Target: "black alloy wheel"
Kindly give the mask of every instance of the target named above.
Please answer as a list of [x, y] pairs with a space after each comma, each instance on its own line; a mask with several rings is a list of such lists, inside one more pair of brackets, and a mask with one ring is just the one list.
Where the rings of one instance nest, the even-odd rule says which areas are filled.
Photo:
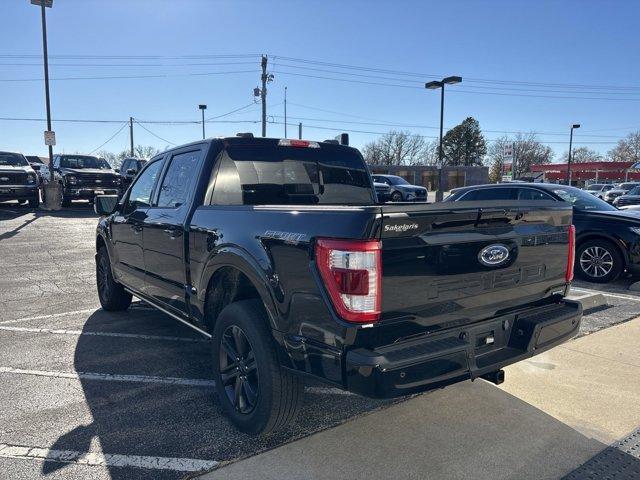
[[236, 411], [242, 414], [249, 414], [254, 410], [258, 401], [259, 390], [258, 373], [255, 355], [251, 344], [243, 330], [238, 325], [231, 325], [224, 332], [220, 339], [219, 360], [221, 378], [226, 395]]

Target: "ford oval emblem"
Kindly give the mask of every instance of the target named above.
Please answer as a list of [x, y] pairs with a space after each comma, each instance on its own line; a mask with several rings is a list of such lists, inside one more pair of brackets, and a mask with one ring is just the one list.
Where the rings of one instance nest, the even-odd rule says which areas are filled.
[[504, 245], [498, 244], [494, 244], [486, 247], [482, 249], [478, 255], [478, 259], [480, 263], [486, 266], [494, 267], [501, 265], [505, 263], [509, 260], [510, 252], [508, 248]]

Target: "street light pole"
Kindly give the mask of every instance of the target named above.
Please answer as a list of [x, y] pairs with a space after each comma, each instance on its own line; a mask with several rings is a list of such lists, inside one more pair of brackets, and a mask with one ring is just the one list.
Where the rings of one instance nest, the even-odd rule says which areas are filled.
[[205, 110], [207, 109], [207, 105], [205, 104], [200, 104], [199, 107], [202, 113], [202, 136], [203, 140], [206, 138], [205, 133]]
[[440, 88], [441, 92], [440, 125], [438, 155], [438, 161], [439, 165], [438, 170], [438, 177], [436, 195], [436, 201], [443, 201], [442, 178], [443, 156], [443, 132], [444, 110], [444, 104], [445, 84], [456, 84], [461, 82], [462, 78], [459, 76], [449, 76], [440, 81], [434, 81], [425, 83], [425, 88], [430, 89], [435, 89]]
[[571, 186], [571, 173], [572, 151], [572, 144], [573, 130], [579, 128], [580, 128], [580, 124], [574, 124], [571, 126], [570, 133], [570, 137], [569, 150], [568, 157], [567, 178], [567, 185]]
[[284, 136], [286, 140], [287, 136], [287, 88], [285, 85], [284, 90]]

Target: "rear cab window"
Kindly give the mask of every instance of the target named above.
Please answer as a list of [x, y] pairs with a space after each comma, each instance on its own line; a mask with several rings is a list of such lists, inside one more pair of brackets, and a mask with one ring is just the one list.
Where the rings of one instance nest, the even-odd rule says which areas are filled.
[[370, 205], [375, 203], [372, 185], [364, 160], [356, 150], [332, 144], [316, 143], [317, 147], [295, 147], [278, 145], [278, 140], [269, 139], [252, 142], [236, 142], [228, 139], [217, 160], [218, 168], [210, 203], [216, 205], [281, 205], [310, 204], [339, 205]]

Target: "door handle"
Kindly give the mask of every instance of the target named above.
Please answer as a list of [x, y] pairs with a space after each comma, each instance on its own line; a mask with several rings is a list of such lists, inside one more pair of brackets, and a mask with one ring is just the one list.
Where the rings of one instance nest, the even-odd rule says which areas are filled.
[[166, 229], [162, 230], [171, 238], [174, 239], [182, 235], [182, 231], [178, 229], [172, 229], [168, 228], [170, 229]]

